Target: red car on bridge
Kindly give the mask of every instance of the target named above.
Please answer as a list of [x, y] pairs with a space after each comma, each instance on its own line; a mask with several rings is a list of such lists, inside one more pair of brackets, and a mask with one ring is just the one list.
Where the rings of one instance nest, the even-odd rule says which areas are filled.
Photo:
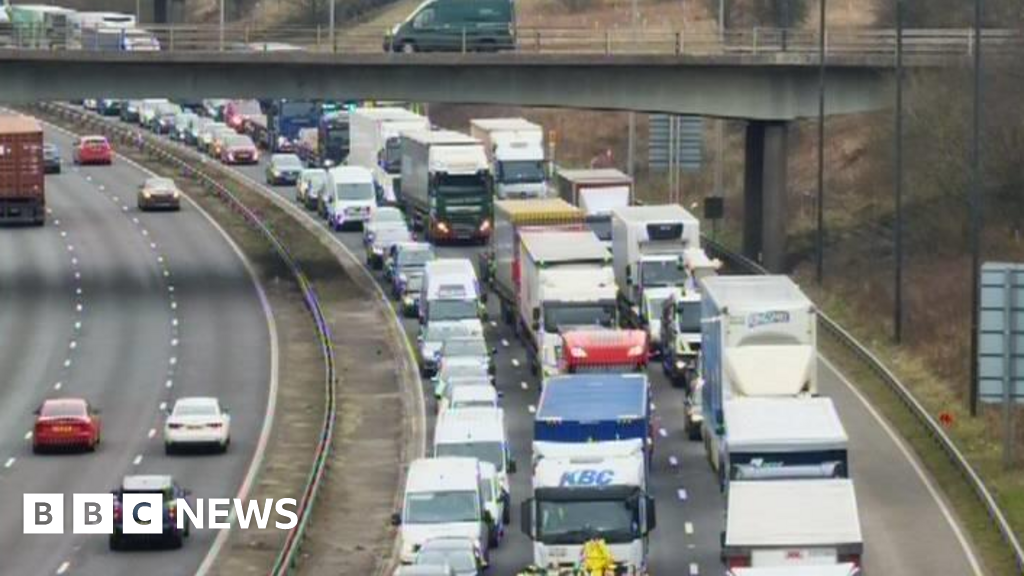
[[78, 398], [47, 399], [36, 412], [36, 418], [32, 438], [34, 454], [47, 449], [58, 449], [81, 448], [92, 452], [101, 441], [101, 423], [98, 410], [94, 409], [86, 400]]

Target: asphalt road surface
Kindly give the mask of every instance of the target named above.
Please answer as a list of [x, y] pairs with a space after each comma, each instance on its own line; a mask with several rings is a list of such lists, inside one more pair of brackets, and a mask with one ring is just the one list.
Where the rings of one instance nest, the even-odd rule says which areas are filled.
[[[850, 439], [851, 470], [856, 486], [865, 541], [863, 565], [866, 574], [893, 576], [963, 576], [981, 573], [955, 521], [910, 453], [844, 380], [826, 361], [821, 362], [819, 389], [821, 394], [833, 398]], [[652, 486], [658, 509], [658, 525], [651, 539], [651, 573], [656, 574], [722, 574], [719, 537], [724, 525], [724, 501], [700, 442], [688, 442], [683, 431], [683, 399], [681, 391], [670, 387], [657, 364], [649, 368], [659, 433], [656, 442]], [[533, 560], [530, 541], [518, 531], [518, 503], [528, 496], [530, 484], [529, 463], [532, 438], [532, 412], [539, 398], [538, 380], [529, 373], [524, 349], [508, 327], [501, 324], [495, 296], [488, 301], [491, 321], [487, 325], [487, 339], [498, 351], [497, 385], [504, 395], [502, 400], [514, 456], [523, 466], [512, 478], [513, 518], [504, 543], [492, 553], [492, 574], [504, 576], [515, 572]], [[254, 183], [294, 201], [294, 186], [265, 186], [263, 155], [260, 165], [234, 167]], [[360, 232], [341, 232], [334, 235], [360, 258], [364, 255]], [[437, 253], [443, 257], [466, 257], [476, 262], [477, 247], [440, 247]], [[428, 396], [428, 445], [432, 436], [434, 401]], [[408, 337], [415, 340], [418, 328], [416, 321], [403, 321]]]
[[[0, 228], [0, 485], [0, 500], [6, 513], [0, 521], [0, 574], [164, 575], [193, 575], [218, 533], [209, 530], [195, 531], [181, 550], [110, 552], [106, 535], [71, 535], [71, 493], [109, 493], [125, 474], [170, 474], [197, 498], [234, 497], [250, 465], [266, 411], [271, 375], [272, 334], [256, 288], [239, 255], [204, 216], [185, 201], [179, 213], [140, 213], [135, 206], [135, 190], [147, 175], [117, 157], [113, 166], [72, 167], [70, 136], [49, 129], [45, 137], [59, 146], [64, 156], [64, 174], [47, 176], [48, 222], [43, 228]], [[232, 412], [232, 444], [226, 454], [163, 455], [161, 406], [170, 406], [178, 396], [216, 395]], [[64, 396], [85, 397], [102, 410], [102, 443], [95, 453], [33, 455], [27, 433], [32, 429], [33, 411], [45, 398]], [[22, 535], [22, 497], [24, 493], [65, 494], [65, 535]]]

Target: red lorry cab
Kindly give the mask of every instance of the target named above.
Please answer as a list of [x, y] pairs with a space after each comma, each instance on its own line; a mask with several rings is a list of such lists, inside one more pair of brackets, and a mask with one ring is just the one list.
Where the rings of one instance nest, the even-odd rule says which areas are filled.
[[648, 359], [648, 336], [644, 330], [624, 330], [599, 327], [569, 330], [562, 334], [562, 346], [560, 360], [562, 371], [568, 373], [585, 372], [629, 372], [646, 370]]

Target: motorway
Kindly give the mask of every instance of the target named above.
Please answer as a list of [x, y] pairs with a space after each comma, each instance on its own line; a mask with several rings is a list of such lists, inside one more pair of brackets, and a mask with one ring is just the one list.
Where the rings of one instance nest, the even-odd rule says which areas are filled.
[[[907, 448], [831, 365], [822, 359], [819, 374], [821, 393], [834, 399], [850, 439], [851, 472], [856, 484], [865, 539], [864, 569], [867, 574], [891, 576], [960, 576], [982, 574], [972, 553], [950, 513]], [[683, 394], [669, 385], [658, 366], [650, 368], [658, 430], [655, 451], [653, 490], [658, 506], [658, 526], [651, 539], [651, 573], [656, 574], [721, 574], [719, 538], [724, 518], [723, 499], [700, 442], [687, 442], [682, 427]], [[502, 393], [513, 453], [521, 468], [513, 478], [513, 521], [500, 548], [492, 554], [492, 575], [511, 575], [531, 561], [531, 543], [518, 531], [518, 503], [529, 494], [530, 478], [529, 468], [533, 410], [538, 399], [538, 381], [528, 371], [524, 350], [508, 327], [500, 324], [496, 297], [488, 302], [491, 321], [486, 324], [488, 341], [498, 349], [497, 384]], [[264, 186], [263, 165], [233, 168], [255, 185], [294, 201], [294, 188]], [[359, 232], [334, 233], [334, 237], [361, 259], [363, 251]], [[474, 260], [478, 247], [440, 247], [437, 253], [442, 257], [468, 257]], [[415, 321], [402, 321], [409, 338], [414, 340], [418, 328]], [[428, 416], [433, 416], [433, 398], [426, 398]], [[428, 418], [428, 442], [432, 435], [432, 418]]]
[[[135, 206], [135, 191], [147, 174], [118, 157], [113, 166], [72, 167], [70, 152], [73, 144], [69, 135], [48, 129], [45, 138], [62, 148], [64, 174], [47, 176], [48, 223], [42, 228], [0, 228], [0, 465], [0, 500], [6, 513], [0, 523], [0, 574], [162, 575], [194, 574], [218, 533], [210, 530], [194, 531], [182, 550], [109, 552], [106, 535], [72, 535], [70, 514], [71, 493], [109, 493], [125, 474], [170, 474], [198, 498], [235, 497], [249, 469], [262, 428], [270, 388], [273, 341], [269, 313], [240, 255], [205, 216], [184, 200], [181, 213], [140, 213]], [[165, 456], [162, 443], [163, 407], [187, 395], [217, 395], [232, 412], [232, 444], [227, 454]], [[95, 453], [32, 455], [30, 439], [34, 410], [46, 397], [83, 396], [103, 411], [102, 443]], [[22, 493], [64, 493], [66, 535], [22, 535]]]

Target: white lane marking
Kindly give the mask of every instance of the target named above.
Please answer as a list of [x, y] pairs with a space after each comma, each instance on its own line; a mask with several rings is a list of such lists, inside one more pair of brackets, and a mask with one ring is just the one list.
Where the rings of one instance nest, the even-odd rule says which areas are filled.
[[528, 406], [528, 412], [532, 414], [534, 414], [536, 411], [536, 407], [532, 404]]
[[116, 195], [112, 195], [111, 197], [112, 201], [116, 202], [120, 201], [120, 198]]
[[170, 272], [168, 269], [164, 269], [163, 271], [163, 275], [164, 277], [168, 277], [170, 276]]
[[64, 361], [64, 367], [66, 368], [71, 366], [72, 362], [73, 361], [69, 358]]
[[169, 361], [169, 364], [173, 366], [174, 365], [176, 365], [177, 361], [177, 357], [171, 357]]
[[76, 271], [74, 274], [74, 278], [77, 280], [80, 280], [81, 276], [80, 272]]
[[655, 403], [653, 402], [652, 401], [650, 405], [652, 413], [653, 412], [656, 411], [657, 407]]
[[105, 185], [101, 184], [99, 185], [98, 186], [98, 190], [103, 191], [105, 190]]
[[492, 328], [495, 327], [497, 327], [497, 322], [493, 320], [492, 319], [489, 323]]
[[124, 212], [128, 212], [129, 209], [127, 205], [122, 205], [122, 211]]
[[67, 244], [67, 246], [66, 247], [69, 252], [73, 252], [74, 250], [74, 246], [71, 244]]
[[525, 381], [521, 381], [520, 385], [523, 390], [527, 390], [528, 388], [528, 383]]
[[169, 284], [167, 288], [168, 288], [168, 292], [169, 292], [173, 293], [175, 290], [173, 285], [171, 284]]
[[34, 433], [30, 430], [31, 431], [26, 432], [24, 436], [25, 441], [26, 440], [30, 440], [32, 438], [33, 434]]
[[16, 459], [15, 457], [11, 457], [4, 463], [4, 468], [10, 468], [15, 463]]
[[689, 575], [692, 576], [698, 576], [699, 574], [699, 565], [696, 563], [691, 562], [689, 565]]
[[172, 321], [172, 326], [176, 327], [179, 325], [179, 321], [178, 318], [173, 318]]
[[77, 348], [77, 341], [72, 340], [69, 344], [69, 349], [71, 349], [73, 350]]
[[56, 572], [57, 576], [63, 574], [68, 570], [70, 566], [70, 562], [68, 561], [64, 561], [58, 568]]
[[171, 341], [171, 346], [173, 347], [177, 347], [179, 344], [179, 339], [175, 338], [174, 337]]
[[81, 287], [76, 287], [75, 293], [80, 296], [83, 292]]
[[75, 330], [81, 330], [82, 326], [82, 322], [80, 321], [76, 321], [74, 325]]
[[150, 440], [151, 439], [156, 435], [157, 431], [155, 428], [152, 428], [148, 431], [147, 436]]
[[960, 544], [966, 556], [975, 576], [984, 576], [980, 564], [954, 516], [935, 486], [933, 481], [901, 439], [876, 409], [870, 404], [865, 396], [824, 356], [819, 355], [819, 358], [860, 401], [894, 443], [909, 463], [936, 503]]
[[62, 238], [66, 238], [67, 236], [67, 232], [61, 229], [60, 234]]
[[54, 385], [54, 389], [56, 390], [60, 390], [62, 387], [62, 382], [56, 382]]
[[83, 304], [79, 303], [77, 304], [76, 305], [76, 311], [80, 313], [81, 312], [83, 311]]
[[680, 488], [681, 489], [677, 489], [677, 496], [680, 501], [686, 501], [688, 498], [688, 493], [686, 489]]
[[669, 462], [670, 466], [674, 467], [678, 467], [679, 463], [678, 458], [675, 456], [670, 456], [669, 458]]
[[508, 347], [509, 345], [509, 341], [506, 339], [502, 339], [501, 342], [503, 347]]
[[150, 248], [154, 250], [158, 247], [157, 246], [155, 242], [151, 242], [150, 244]]
[[92, 179], [91, 175], [86, 175], [85, 178], [86, 180], [91, 182], [92, 180]]
[[173, 387], [173, 381], [172, 379], [168, 379], [165, 383], [165, 387], [169, 389]]
[[520, 363], [518, 359], [512, 359], [512, 361], [511, 362], [514, 367], [519, 367], [520, 365]]
[[142, 228], [141, 233], [144, 236], [148, 236], [148, 230]]
[[170, 303], [170, 307], [173, 311], [174, 310], [177, 308], [177, 302], [175, 301], [171, 301]]
[[684, 525], [684, 531], [686, 535], [692, 535], [694, 532], [694, 527], [692, 523], [693, 522], [685, 522]]
[[61, 224], [59, 219], [55, 219], [54, 221], [54, 225], [59, 227]]
[[158, 263], [162, 263], [164, 262], [164, 258], [162, 255], [158, 255], [157, 259]]
[[132, 217], [132, 222], [135, 224], [139, 224], [140, 222], [138, 218], [139, 217]]
[[51, 208], [46, 208], [46, 212], [47, 214], [51, 214], [53, 213]]
[[665, 428], [659, 428], [658, 432], [661, 437], [667, 437], [667, 432]]
[[71, 263], [73, 266], [77, 266], [78, 265], [78, 261], [77, 257], [72, 257], [71, 259]]
[[165, 402], [160, 402], [159, 407], [159, 411], [164, 412], [167, 408], [167, 403]]
[[133, 463], [134, 466], [138, 466], [142, 461], [143, 457], [140, 453], [139, 455], [138, 455], [134, 458]]

